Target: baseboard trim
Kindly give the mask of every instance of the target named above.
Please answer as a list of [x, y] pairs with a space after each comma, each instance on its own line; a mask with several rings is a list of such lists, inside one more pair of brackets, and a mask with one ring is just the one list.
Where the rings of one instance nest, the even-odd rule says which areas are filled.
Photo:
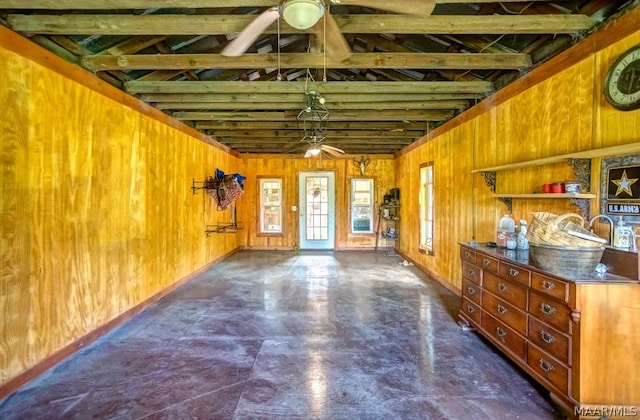
[[104, 325], [88, 333], [79, 339], [69, 344], [12, 379], [0, 387], [0, 401], [14, 393], [21, 387], [30, 381], [34, 379], [72, 355], [82, 348], [91, 344], [104, 335], [142, 311], [152, 304], [169, 294], [184, 284], [190, 281], [214, 265], [231, 256], [239, 250], [235, 249], [210, 262], [164, 289], [160, 292], [119, 315]]
[[432, 279], [451, 292], [458, 296], [461, 296], [461, 289], [457, 288], [447, 281], [444, 278], [433, 272], [418, 262], [408, 257], [404, 253], [397, 251], [400, 256], [406, 260], [412, 262], [414, 266], [418, 268], [426, 274]]

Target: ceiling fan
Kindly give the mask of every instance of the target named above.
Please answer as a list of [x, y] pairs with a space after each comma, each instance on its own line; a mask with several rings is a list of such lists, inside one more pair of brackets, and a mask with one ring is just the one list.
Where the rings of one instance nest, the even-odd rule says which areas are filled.
[[426, 16], [431, 14], [435, 6], [435, 0], [284, 0], [277, 6], [269, 8], [252, 21], [243, 31], [224, 48], [221, 54], [230, 57], [239, 56], [248, 50], [255, 41], [267, 28], [281, 17], [292, 27], [302, 30], [310, 29], [324, 44], [325, 50], [330, 55], [337, 60], [342, 61], [351, 56], [351, 48], [342, 34], [336, 21], [330, 13], [325, 13], [330, 5], [347, 5], [367, 7], [402, 14], [408, 14]]
[[304, 157], [307, 158], [320, 155], [323, 151], [330, 155], [335, 157], [339, 157], [346, 152], [338, 148], [332, 146], [321, 144], [323, 139], [319, 139], [313, 141], [310, 146], [305, 153]]

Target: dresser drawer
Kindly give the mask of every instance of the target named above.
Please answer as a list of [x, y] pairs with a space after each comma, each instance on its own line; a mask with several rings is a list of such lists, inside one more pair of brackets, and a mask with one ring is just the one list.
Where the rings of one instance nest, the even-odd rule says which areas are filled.
[[571, 311], [564, 303], [551, 298], [538, 292], [531, 290], [529, 298], [530, 298], [529, 313], [539, 319], [563, 332], [570, 334], [571, 330], [571, 319], [570, 317]]
[[501, 278], [493, 274], [485, 272], [483, 276], [483, 288], [497, 296], [509, 302], [519, 308], [525, 310], [527, 309], [527, 288], [520, 285], [520, 284], [507, 280]]
[[561, 363], [543, 351], [537, 348], [534, 344], [528, 343], [527, 348], [527, 364], [537, 373], [549, 381], [563, 393], [568, 394], [569, 369]]
[[516, 331], [523, 335], [526, 335], [527, 321], [526, 313], [503, 300], [494, 296], [490, 293], [485, 293], [483, 298], [482, 307], [485, 311], [490, 313], [496, 318], [503, 322]]
[[532, 316], [528, 317], [528, 339], [538, 347], [562, 362], [566, 364], [570, 365], [570, 337], [551, 327], [541, 322]]
[[498, 259], [481, 254], [477, 254], [477, 264], [485, 271], [493, 272], [494, 273], [498, 273]]
[[531, 276], [531, 288], [563, 301], [568, 302], [568, 284], [562, 280], [556, 279], [534, 272]]
[[477, 326], [481, 325], [481, 308], [477, 305], [466, 298], [462, 298], [462, 305], [461, 310], [465, 315], [467, 317], [477, 325]]
[[464, 261], [471, 262], [469, 263], [475, 264], [476, 262], [476, 251], [470, 249], [465, 247], [461, 247], [460, 252], [461, 259]]
[[481, 322], [483, 328], [489, 336], [499, 343], [501, 347], [516, 355], [520, 360], [525, 360], [525, 354], [526, 348], [525, 343], [525, 339], [506, 325], [485, 312], [482, 317]]
[[482, 289], [475, 283], [463, 278], [462, 283], [462, 293], [463, 297], [467, 298], [476, 304], [481, 305], [482, 299], [481, 300], [482, 293]]
[[477, 267], [466, 262], [463, 262], [462, 267], [462, 271], [463, 277], [479, 285], [482, 285], [481, 276], [481, 270]]
[[504, 278], [513, 280], [517, 282], [526, 286], [530, 286], [530, 280], [531, 272], [527, 269], [500, 261], [499, 266], [499, 274]]

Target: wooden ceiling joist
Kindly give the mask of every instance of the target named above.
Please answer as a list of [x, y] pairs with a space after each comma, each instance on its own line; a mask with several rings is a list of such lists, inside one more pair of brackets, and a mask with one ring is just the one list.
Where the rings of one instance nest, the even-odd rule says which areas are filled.
[[[255, 19], [255, 15], [190, 15], [158, 14], [135, 15], [101, 14], [69, 14], [59, 15], [37, 14], [9, 14], [6, 21], [14, 31], [30, 33], [78, 35], [222, 35], [240, 32]], [[434, 15], [427, 17], [388, 14], [368, 15], [333, 16], [342, 33], [366, 34], [376, 33], [423, 34], [435, 35], [443, 34], [572, 34], [590, 29], [598, 22], [585, 15], [495, 15], [491, 16], [459, 15]], [[266, 35], [279, 33], [282, 35], [306, 32], [291, 27], [282, 20], [280, 26], [273, 24], [262, 33]]]
[[[298, 126], [295, 121], [289, 122], [280, 122], [262, 121], [258, 122], [250, 121], [239, 122], [227, 121], [205, 121], [195, 123], [195, 128], [199, 130], [248, 130], [252, 129], [261, 130], [275, 129], [284, 130], [297, 130]], [[388, 122], [384, 121], [352, 122], [343, 122], [338, 124], [332, 124], [328, 129], [335, 127], [344, 130], [376, 130], [399, 131], [427, 131], [430, 127], [429, 122], [396, 122], [392, 121]]]
[[[387, 138], [391, 140], [399, 138], [414, 138], [423, 135], [424, 131], [399, 131], [377, 130], [349, 130], [337, 129], [329, 130], [325, 131], [327, 137], [335, 138], [372, 139]], [[207, 134], [218, 137], [251, 138], [283, 138], [287, 139], [294, 138], [301, 138], [300, 133], [296, 130], [220, 130], [214, 129], [207, 131]]]
[[[356, 111], [345, 111], [331, 112], [331, 121], [443, 121], [452, 117], [454, 113], [450, 111], [434, 110], [417, 111], [409, 110], [391, 110], [389, 111], [373, 111], [365, 113], [361, 113]], [[222, 120], [231, 121], [284, 121], [295, 122], [297, 112], [293, 111], [286, 111], [282, 112], [176, 112], [171, 115], [179, 120], [214, 121]]]
[[[370, 110], [403, 109], [437, 110], [446, 109], [464, 109], [469, 106], [469, 102], [464, 100], [441, 100], [439, 101], [423, 101], [385, 102], [356, 103], [342, 102], [327, 102], [326, 105], [331, 112], [343, 110]], [[264, 103], [260, 102], [248, 103], [214, 103], [208, 102], [202, 103], [198, 102], [194, 103], [176, 102], [162, 102], [155, 105], [156, 109], [165, 110], [179, 109], [190, 110], [235, 110], [239, 111], [244, 110], [296, 110], [300, 111], [304, 108], [305, 103], [301, 101], [297, 102], [275, 103]]]
[[394, 93], [398, 94], [411, 93], [476, 93], [485, 94], [492, 91], [494, 85], [490, 82], [480, 81], [466, 81], [462, 82], [446, 81], [422, 82], [394, 82], [390, 81], [380, 82], [364, 81], [338, 82], [272, 81], [255, 82], [247, 81], [218, 81], [214, 82], [200, 81], [163, 81], [159, 82], [147, 81], [131, 81], [124, 84], [126, 91], [132, 94], [145, 93], [241, 93], [245, 94], [262, 93], [301, 93], [313, 91], [318, 92], [323, 95], [331, 93], [344, 93], [349, 94], [360, 93], [379, 94]]
[[[157, 8], [219, 8], [242, 7], [270, 7], [278, 4], [277, 0], [154, 0], [151, 6], [149, 0], [32, 0], [26, 2], [23, 0], [0, 0], [0, 8], [11, 9], [41, 9], [64, 10], [93, 10], [116, 9], [147, 9], [151, 7]], [[495, 0], [436, 0], [436, 4], [467, 3], [484, 3], [495, 2]], [[522, 2], [522, 0], [501, 0], [502, 3], [518, 2]], [[535, 1], [553, 1], [551, 0], [532, 0]]]
[[341, 61], [319, 54], [297, 53], [284, 53], [279, 56], [275, 54], [247, 54], [237, 57], [226, 57], [219, 54], [127, 55], [116, 56], [106, 55], [97, 55], [85, 57], [81, 61], [84, 66], [94, 71], [117, 70], [160, 70], [191, 69], [240, 69], [253, 68], [257, 69], [272, 68], [322, 68], [368, 68], [372, 67], [394, 69], [411, 69], [416, 68], [439, 69], [523, 69], [532, 65], [529, 54], [471, 53], [466, 54], [454, 53], [359, 53]]
[[[257, 102], [266, 103], [277, 103], [296, 102], [300, 104], [306, 103], [306, 96], [302, 93], [296, 93], [286, 94], [224, 94], [200, 94], [196, 93], [182, 94], [141, 94], [138, 98], [147, 103], [179, 102], [186, 103], [198, 102], [203, 103], [253, 103]], [[484, 95], [469, 93], [380, 93], [376, 94], [360, 93], [343, 94], [337, 93], [322, 94], [327, 104], [343, 102], [359, 103], [384, 102], [431, 101], [472, 100], [482, 99]]]

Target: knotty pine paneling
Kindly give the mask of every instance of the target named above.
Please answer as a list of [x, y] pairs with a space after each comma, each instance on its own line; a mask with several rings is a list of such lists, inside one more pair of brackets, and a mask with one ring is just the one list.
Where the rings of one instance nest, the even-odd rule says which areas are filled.
[[[494, 240], [496, 223], [508, 209], [498, 200], [493, 198], [480, 173], [469, 175], [471, 170], [586, 150], [640, 141], [640, 110], [628, 112], [617, 111], [607, 104], [602, 93], [602, 83], [609, 65], [624, 51], [640, 42], [640, 31], [595, 54], [590, 55], [567, 69], [552, 75], [547, 79], [537, 84], [477, 116], [449, 130], [406, 153], [399, 153], [396, 159], [396, 179], [403, 198], [402, 219], [416, 218], [415, 225], [400, 224], [400, 252], [416, 261], [435, 276], [460, 289], [460, 271], [458, 243], [470, 241], [473, 237], [482, 242]], [[544, 166], [497, 172], [496, 193], [523, 193], [540, 192], [543, 183], [568, 181], [574, 178], [571, 168], [563, 162]], [[429, 256], [419, 253], [417, 225], [419, 178], [419, 164], [429, 161], [435, 161], [435, 255]], [[547, 211], [559, 214], [579, 211], [578, 207], [563, 199], [513, 199], [512, 215], [516, 220], [525, 219], [530, 224], [533, 212]], [[592, 172], [592, 192], [598, 194], [599, 169]], [[593, 200], [591, 207], [592, 215], [598, 212], [597, 200]], [[594, 168], [599, 168], [599, 159], [593, 159]], [[609, 233], [597, 231], [604, 236]]]
[[[246, 248], [263, 249], [292, 249], [299, 244], [299, 210], [295, 212], [291, 211], [292, 206], [299, 206], [299, 192], [298, 180], [300, 172], [313, 171], [331, 171], [335, 172], [336, 192], [336, 236], [335, 249], [373, 248], [375, 244], [375, 234], [350, 234], [350, 187], [351, 179], [361, 177], [374, 179], [376, 204], [380, 204], [385, 193], [395, 186], [394, 162], [391, 156], [381, 157], [374, 157], [366, 168], [364, 177], [360, 175], [359, 168], [353, 165], [354, 156], [337, 159], [303, 158], [296, 156], [258, 155], [245, 155], [242, 159], [242, 169], [248, 176], [243, 197], [238, 209], [238, 218], [245, 223], [245, 230], [241, 232], [241, 245]], [[274, 177], [283, 179], [283, 236], [263, 236], [258, 234], [258, 177]]]
[[1, 212], [0, 337], [0, 386], [65, 347], [216, 259], [236, 249], [238, 244], [236, 235], [204, 236], [205, 224], [229, 218], [228, 212], [217, 212], [209, 197], [193, 196], [190, 187], [193, 178], [201, 180], [218, 168], [230, 173], [239, 171], [237, 158], [156, 120], [139, 113], [65, 77], [16, 54], [0, 48], [0, 100], [3, 104], [0, 131], [2, 169], [0, 177]]

